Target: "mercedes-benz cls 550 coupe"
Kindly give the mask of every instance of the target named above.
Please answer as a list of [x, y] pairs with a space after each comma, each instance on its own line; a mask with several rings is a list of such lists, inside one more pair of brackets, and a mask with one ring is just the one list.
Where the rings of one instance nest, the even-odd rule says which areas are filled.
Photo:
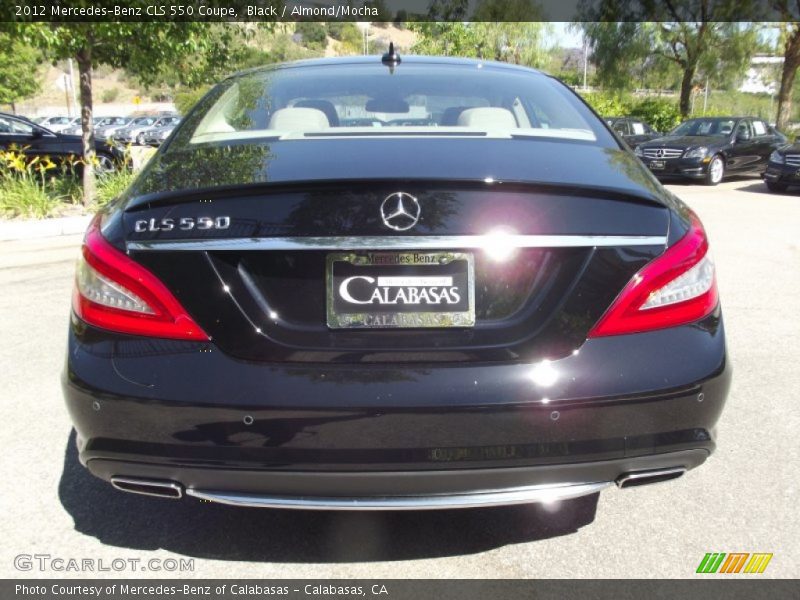
[[253, 70], [226, 78], [196, 105], [127, 191], [96, 216], [85, 236], [77, 272], [63, 386], [83, 465], [121, 490], [170, 498], [191, 497], [234, 505], [326, 509], [418, 509], [483, 506], [559, 500], [597, 493], [607, 486], [629, 487], [672, 479], [703, 463], [715, 447], [715, 428], [728, 392], [730, 373], [714, 268], [706, 234], [696, 214], [665, 189], [583, 101], [559, 81], [527, 68], [480, 61], [398, 56], [392, 52], [384, 56], [311, 61]]

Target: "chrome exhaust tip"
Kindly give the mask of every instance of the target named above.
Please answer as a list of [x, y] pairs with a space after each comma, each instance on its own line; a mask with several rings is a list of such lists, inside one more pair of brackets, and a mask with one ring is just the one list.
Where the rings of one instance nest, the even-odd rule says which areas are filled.
[[113, 487], [119, 490], [126, 492], [150, 496], [172, 499], [181, 499], [183, 495], [183, 489], [181, 485], [176, 482], [139, 479], [119, 477], [112, 477], [110, 481]]
[[625, 473], [616, 479], [616, 483], [619, 488], [624, 488], [652, 484], [675, 479], [683, 475], [688, 470], [684, 467], [677, 467], [673, 468], [661, 469]]

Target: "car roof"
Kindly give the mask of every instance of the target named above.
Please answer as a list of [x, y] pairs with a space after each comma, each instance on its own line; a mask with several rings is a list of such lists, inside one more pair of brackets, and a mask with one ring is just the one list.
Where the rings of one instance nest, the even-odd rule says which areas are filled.
[[747, 118], [751, 119], [764, 120], [759, 117], [753, 116], [729, 116], [724, 115], [720, 116], [705, 116], [691, 117], [685, 121], [696, 120], [715, 120], [720, 119], [738, 120]]
[[0, 117], [6, 117], [15, 119], [27, 122], [34, 125], [39, 126], [27, 117], [4, 112], [0, 112]]
[[[370, 55], [366, 56], [350, 56], [309, 59], [282, 63], [278, 63], [251, 68], [229, 75], [225, 80], [235, 78], [254, 73], [296, 68], [350, 65], [374, 65], [389, 68], [381, 62], [381, 55]], [[490, 60], [466, 58], [414, 55], [401, 55], [401, 62], [393, 67], [398, 70], [403, 68], [403, 64], [460, 66], [466, 68], [475, 67], [479, 65], [483, 68], [515, 72], [535, 73], [541, 75], [547, 75], [540, 71], [528, 67]]]

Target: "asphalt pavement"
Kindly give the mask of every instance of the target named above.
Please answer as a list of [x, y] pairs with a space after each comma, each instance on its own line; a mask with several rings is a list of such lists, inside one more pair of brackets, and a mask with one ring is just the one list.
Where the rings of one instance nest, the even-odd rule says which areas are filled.
[[[800, 462], [800, 193], [770, 195], [761, 181], [747, 178], [710, 188], [694, 184], [669, 186], [699, 214], [706, 226], [716, 261], [733, 374], [731, 394], [718, 428], [718, 450], [705, 465], [676, 481], [640, 488], [607, 491], [555, 507], [538, 506], [411, 513], [342, 513], [240, 509], [188, 500], [177, 502], [123, 494], [89, 475], [77, 462], [74, 439], [60, 391], [73, 271], [80, 235], [0, 243], [0, 363], [2, 367], [0, 452], [0, 577], [304, 577], [320, 579], [341, 577], [526, 578], [557, 577], [691, 577], [706, 552], [769, 552], [775, 555], [762, 577], [800, 577], [800, 519], [797, 469]], [[38, 568], [56, 558], [90, 559], [96, 571], [62, 571]], [[193, 559], [193, 570], [156, 572], [142, 569], [150, 559]], [[48, 555], [26, 571], [18, 555]], [[96, 572], [116, 559], [126, 562], [125, 570]]]

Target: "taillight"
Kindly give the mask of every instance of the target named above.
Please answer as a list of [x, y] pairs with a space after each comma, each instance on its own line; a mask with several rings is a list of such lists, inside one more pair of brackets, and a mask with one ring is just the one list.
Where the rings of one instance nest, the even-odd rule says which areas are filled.
[[100, 233], [98, 217], [93, 220], [86, 234], [76, 272], [76, 288], [73, 297], [73, 310], [80, 319], [96, 327], [122, 333], [152, 337], [194, 340], [209, 340], [208, 336], [194, 321], [161, 281], [149, 271], [112, 246]]
[[692, 213], [690, 228], [683, 237], [660, 256], [649, 263], [635, 275], [590, 332], [588, 337], [595, 337], [635, 333], [676, 326], [694, 322], [710, 314], [719, 302], [713, 261], [708, 250], [708, 241], [699, 219]]

